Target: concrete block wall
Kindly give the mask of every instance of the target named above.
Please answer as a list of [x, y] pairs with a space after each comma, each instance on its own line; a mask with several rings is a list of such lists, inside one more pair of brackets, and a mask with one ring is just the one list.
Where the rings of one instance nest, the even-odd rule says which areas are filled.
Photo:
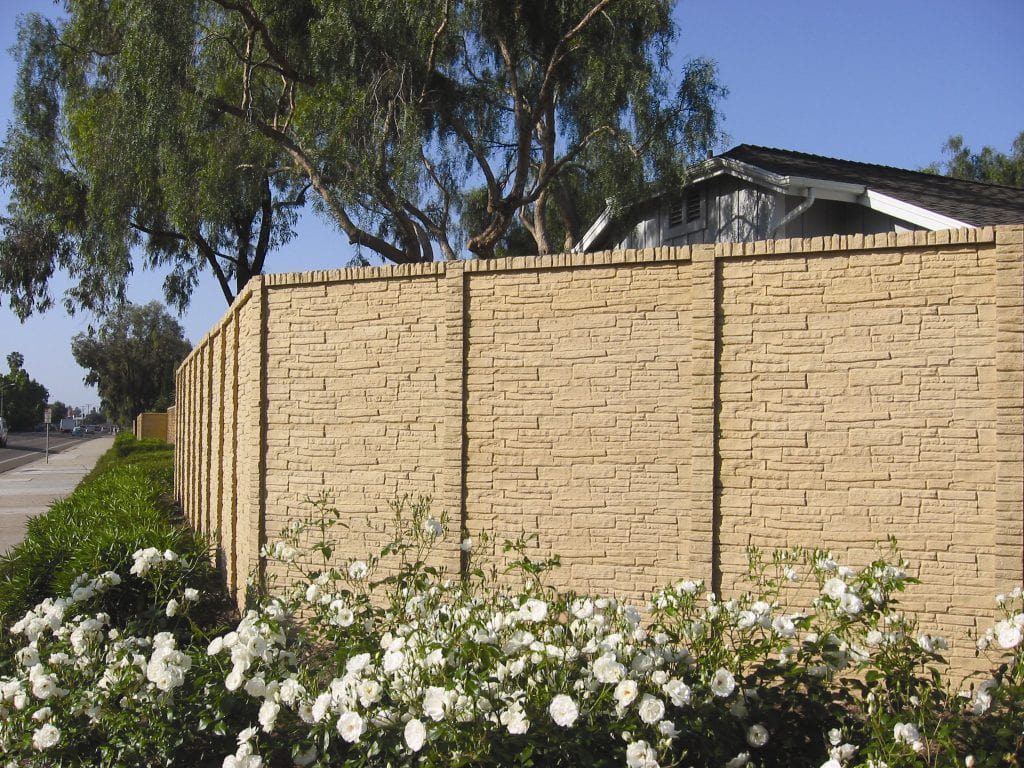
[[[892, 533], [925, 582], [906, 597], [926, 626], [957, 635], [992, 614], [992, 595], [1024, 581], [1024, 226], [939, 232], [836, 237], [266, 276], [254, 281], [178, 371], [178, 495], [194, 525], [216, 537], [220, 559], [241, 602], [246, 576], [288, 578], [263, 567], [258, 547], [279, 538], [289, 519], [310, 514], [307, 499], [327, 490], [349, 526], [335, 558], [340, 564], [376, 549], [389, 502], [397, 494], [430, 494], [435, 508], [476, 539], [486, 530], [496, 542], [525, 533], [540, 534], [534, 554], [561, 554], [555, 583], [642, 602], [651, 589], [679, 577], [699, 577], [726, 593], [742, 579], [746, 545], [830, 547], [845, 563], [860, 564], [879, 555]], [[458, 570], [457, 536], [452, 536], [437, 561]]]
[[136, 439], [153, 438], [169, 441], [169, 414], [165, 412], [143, 412], [136, 416], [133, 432]]

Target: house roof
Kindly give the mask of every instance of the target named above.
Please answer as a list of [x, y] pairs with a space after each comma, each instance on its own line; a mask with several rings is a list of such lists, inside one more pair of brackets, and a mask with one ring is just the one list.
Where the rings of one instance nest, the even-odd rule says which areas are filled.
[[[730, 175], [790, 195], [799, 195], [857, 203], [929, 230], [1020, 223], [1024, 222], [1024, 189], [963, 180], [923, 172], [845, 160], [786, 150], [743, 144], [694, 166], [687, 183], [692, 184], [720, 175]], [[594, 223], [577, 245], [575, 250], [586, 251], [612, 227], [612, 213], [610, 207]]]
[[867, 188], [974, 226], [984, 226], [1024, 222], [1024, 189], [963, 180], [929, 173], [826, 157], [799, 152], [742, 144], [720, 155], [777, 175], [807, 177], [863, 185]]

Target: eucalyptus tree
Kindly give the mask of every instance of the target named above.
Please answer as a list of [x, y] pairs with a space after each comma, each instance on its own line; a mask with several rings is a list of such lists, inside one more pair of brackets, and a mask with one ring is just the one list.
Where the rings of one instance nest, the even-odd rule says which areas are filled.
[[[687, 163], [718, 141], [717, 100], [726, 93], [717, 81], [713, 62], [693, 59], [678, 73], [670, 72], [671, 51], [678, 38], [669, 0], [332, 0], [282, 4], [257, 0], [212, 0], [226, 12], [225, 23], [243, 23], [247, 36], [236, 79], [245, 84], [237, 102], [213, 94], [220, 107], [282, 146], [318, 193], [318, 203], [355, 244], [367, 247], [394, 262], [430, 261], [438, 250], [446, 259], [456, 258], [463, 248], [487, 258], [516, 225], [526, 230], [541, 253], [572, 246], [589, 216], [604, 207], [606, 197], [628, 198], [651, 186], [677, 183]], [[250, 108], [262, 77], [263, 87], [280, 80], [280, 98], [261, 102], [272, 108], [263, 114]], [[552, 243], [551, 221], [563, 237]]]
[[64, 269], [74, 282], [63, 300], [70, 312], [80, 307], [102, 312], [124, 301], [126, 281], [137, 267], [165, 270], [166, 301], [183, 310], [202, 271], [210, 268], [228, 302], [251, 276], [261, 273], [270, 250], [292, 237], [295, 211], [303, 205], [307, 183], [280, 167], [281, 152], [274, 144], [212, 108], [189, 82], [222, 80], [216, 59], [196, 56], [197, 37], [202, 31], [199, 5], [165, 0], [129, 0], [109, 4], [85, 0], [68, 0], [66, 17], [56, 22], [35, 14], [21, 18], [15, 52], [18, 65], [14, 117], [0, 154], [0, 174], [11, 195], [0, 248], [0, 291], [8, 293], [12, 309], [22, 317], [52, 306], [49, 284], [56, 270]]
[[309, 200], [353, 245], [397, 264], [473, 255], [491, 257], [516, 249], [543, 252], [570, 248], [609, 197], [626, 201], [677, 182], [688, 162], [718, 141], [717, 101], [724, 93], [711, 62], [698, 59], [671, 70], [678, 33], [668, 0], [106, 0], [65, 0], [66, 20], [57, 23], [31, 16], [21, 24], [16, 119], [5, 142], [0, 172], [13, 191], [9, 217], [5, 220], [0, 285], [22, 316], [49, 304], [48, 283], [56, 267], [78, 279], [67, 300], [99, 309], [121, 298], [137, 247], [144, 247], [144, 265], [168, 269], [167, 301], [182, 308], [203, 267], [212, 269], [228, 299], [249, 276], [260, 273], [272, 248], [290, 238], [296, 210]]

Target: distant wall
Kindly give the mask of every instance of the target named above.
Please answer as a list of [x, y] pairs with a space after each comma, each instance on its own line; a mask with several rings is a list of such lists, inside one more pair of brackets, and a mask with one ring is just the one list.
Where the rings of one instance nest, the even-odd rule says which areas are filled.
[[[269, 577], [258, 547], [277, 539], [289, 519], [309, 514], [307, 498], [329, 489], [350, 526], [336, 557], [360, 557], [382, 540], [378, 530], [396, 493], [426, 494], [477, 540], [484, 530], [499, 541], [526, 532], [539, 532], [539, 552], [563, 556], [555, 583], [642, 600], [653, 588], [682, 576], [699, 577], [726, 593], [745, 572], [745, 547], [827, 546], [852, 565], [874, 558], [893, 534], [923, 581], [905, 600], [927, 626], [958, 635], [992, 615], [992, 595], [1024, 581], [1024, 226], [743, 243], [266, 276], [255, 279], [177, 372], [176, 491], [188, 518], [219, 541], [221, 564], [240, 601], [248, 573]], [[459, 569], [456, 536], [439, 559]]]
[[135, 418], [134, 429], [134, 434], [137, 439], [150, 438], [155, 438], [168, 441], [170, 420], [168, 412], [145, 412], [140, 414]]

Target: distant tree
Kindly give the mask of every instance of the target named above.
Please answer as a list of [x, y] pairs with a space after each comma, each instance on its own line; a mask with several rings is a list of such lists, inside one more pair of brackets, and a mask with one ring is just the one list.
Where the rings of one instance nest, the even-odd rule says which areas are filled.
[[51, 413], [51, 424], [59, 424], [61, 419], [67, 416], [69, 407], [61, 401], [54, 401], [49, 406]]
[[139, 412], [165, 409], [174, 403], [174, 374], [178, 365], [191, 350], [191, 344], [185, 339], [182, 327], [157, 301], [144, 305], [126, 304], [109, 315], [98, 329], [90, 327], [87, 333], [76, 335], [72, 341], [72, 352], [76, 362], [88, 371], [84, 380], [86, 384], [96, 385], [101, 399], [101, 409], [118, 423], [129, 424]]
[[946, 142], [942, 152], [948, 157], [945, 161], [933, 163], [927, 167], [926, 171], [962, 179], [1024, 188], [1024, 130], [1012, 142], [1010, 153], [1005, 154], [987, 146], [976, 153], [966, 146], [963, 137], [959, 135], [953, 136]]
[[6, 358], [9, 368], [9, 373], [0, 376], [0, 388], [2, 392], [3, 411], [0, 415], [7, 419], [10, 430], [19, 431], [29, 430], [42, 420], [43, 410], [49, 396], [48, 389], [30, 377], [24, 369], [24, 356], [18, 352], [12, 352]]
[[87, 425], [99, 425], [107, 423], [107, 418], [101, 410], [93, 410], [86, 415], [83, 422]]

